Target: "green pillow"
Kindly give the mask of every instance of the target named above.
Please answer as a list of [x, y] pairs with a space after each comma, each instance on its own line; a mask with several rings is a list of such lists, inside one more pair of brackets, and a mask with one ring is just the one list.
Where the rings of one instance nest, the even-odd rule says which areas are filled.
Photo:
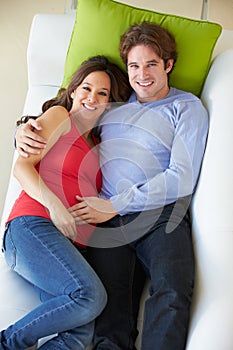
[[168, 29], [174, 36], [177, 43], [178, 59], [174, 69], [170, 77], [170, 85], [185, 90], [192, 92], [198, 96], [200, 95], [206, 76], [208, 72], [214, 47], [222, 29], [219, 24], [209, 22], [200, 20], [196, 20], [175, 15], [159, 13], [150, 10], [140, 9], [113, 1], [109, 0], [78, 0], [76, 15], [76, 19], [68, 50], [65, 64], [64, 75], [62, 86], [66, 87], [75, 71], [82, 62], [88, 58], [95, 55], [104, 55], [124, 69], [125, 69], [119, 54], [119, 47], [120, 37], [132, 24], [139, 23], [146, 21], [154, 22]]

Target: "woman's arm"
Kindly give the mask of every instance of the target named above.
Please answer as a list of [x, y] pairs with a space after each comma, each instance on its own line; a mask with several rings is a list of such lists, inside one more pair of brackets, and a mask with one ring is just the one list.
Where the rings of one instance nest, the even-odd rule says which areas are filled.
[[57, 228], [67, 237], [74, 238], [76, 234], [76, 228], [74, 220], [63, 204], [58, 198], [46, 185], [39, 175], [35, 167], [36, 165], [53, 146], [58, 141], [59, 137], [68, 131], [70, 127], [70, 122], [68, 118], [68, 112], [62, 107], [52, 107], [39, 118], [42, 131], [36, 131], [37, 134], [48, 141], [46, 149], [39, 154], [31, 156], [27, 158], [20, 156], [17, 158], [14, 168], [14, 174], [28, 195], [39, 202], [46, 207], [49, 211], [51, 219]]

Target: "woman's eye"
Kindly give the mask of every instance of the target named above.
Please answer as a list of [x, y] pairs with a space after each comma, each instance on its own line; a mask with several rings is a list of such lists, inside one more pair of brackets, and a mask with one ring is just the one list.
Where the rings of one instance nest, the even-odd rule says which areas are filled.
[[107, 96], [107, 93], [105, 92], [100, 92], [99, 95], [103, 96]]
[[83, 86], [83, 89], [87, 91], [90, 91], [90, 88], [87, 86]]

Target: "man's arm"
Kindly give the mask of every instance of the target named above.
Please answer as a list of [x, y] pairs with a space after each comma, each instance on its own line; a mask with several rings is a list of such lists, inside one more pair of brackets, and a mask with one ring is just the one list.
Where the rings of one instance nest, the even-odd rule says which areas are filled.
[[162, 206], [173, 203], [182, 198], [192, 196], [196, 186], [200, 171], [203, 157], [205, 150], [208, 131], [208, 115], [206, 110], [198, 100], [186, 103], [180, 103], [176, 105], [178, 115], [173, 141], [170, 152], [170, 161], [167, 167], [143, 183], [133, 185], [121, 193], [114, 195], [110, 199], [114, 209], [121, 215], [164, 207]]
[[[208, 116], [206, 111], [198, 102], [190, 104], [192, 108], [185, 108], [184, 104], [180, 104], [181, 112], [177, 123], [170, 155], [170, 162], [168, 167], [143, 183], [135, 184], [119, 194], [113, 196], [108, 200], [104, 202], [100, 198], [91, 203], [92, 208], [89, 207], [89, 223], [100, 223], [99, 218], [104, 221], [104, 213], [101, 214], [105, 205], [111, 206], [110, 212], [122, 215], [130, 213], [160, 208], [167, 204], [173, 203], [182, 198], [189, 198], [192, 194], [195, 188], [199, 174], [206, 143], [206, 139], [208, 131]], [[75, 214], [85, 219], [83, 208], [75, 207]], [[87, 207], [89, 199], [86, 196], [85, 201]], [[99, 220], [97, 221], [90, 221], [91, 217]], [[85, 207], [85, 215], [87, 215], [87, 208]], [[94, 209], [98, 214], [94, 213]], [[78, 211], [80, 208], [80, 214]]]
[[40, 153], [46, 146], [46, 140], [35, 132], [35, 130], [40, 131], [42, 129], [40, 124], [37, 120], [31, 119], [29, 119], [26, 124], [21, 124], [21, 126], [16, 130], [15, 137], [15, 142], [16, 148], [18, 152], [22, 157], [26, 157], [26, 158], [31, 154], [35, 154], [33, 155], [40, 154]]
[[69, 207], [69, 211], [76, 221], [76, 224], [81, 224], [85, 223], [94, 224], [101, 223], [109, 220], [118, 214], [113, 207], [111, 201], [103, 199], [96, 197], [84, 197], [76, 196], [76, 199], [80, 202], [70, 208]]

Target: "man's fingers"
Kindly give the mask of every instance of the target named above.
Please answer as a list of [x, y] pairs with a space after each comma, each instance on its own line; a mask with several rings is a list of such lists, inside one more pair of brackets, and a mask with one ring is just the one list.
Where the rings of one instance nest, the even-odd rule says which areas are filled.
[[76, 216], [78, 215], [78, 211], [81, 209], [82, 209], [86, 208], [86, 204], [83, 202], [79, 202], [81, 203], [78, 203], [74, 205], [73, 206], [68, 208], [68, 211], [73, 215], [71, 216]]
[[76, 195], [76, 199], [80, 202], [81, 202], [85, 201], [85, 197], [82, 197], [78, 195]]
[[30, 146], [37, 147], [45, 147], [46, 143], [45, 139], [43, 138], [39, 135], [31, 131], [23, 131], [21, 136], [20, 139], [21, 141], [30, 145]]
[[81, 218], [77, 218], [77, 222], [75, 219], [76, 223], [76, 226], [80, 226], [89, 224], [93, 224], [93, 220], [89, 218], [88, 218], [84, 220], [79, 219]]
[[31, 154], [38, 155], [43, 150], [36, 148], [32, 148], [32, 147], [25, 144], [22, 144], [22, 147], [20, 143], [17, 147], [17, 150], [20, 155], [24, 157], [28, 157]]
[[90, 216], [89, 212], [88, 208], [89, 209], [88, 207], [84, 207], [83, 209], [80, 209], [75, 212], [75, 215], [71, 215], [76, 218], [74, 219], [78, 218], [86, 220], [87, 216]]
[[30, 127], [35, 129], [39, 131], [43, 129], [42, 128], [40, 124], [37, 120], [33, 119], [29, 119], [27, 123]]
[[25, 152], [22, 148], [18, 147], [17, 146], [17, 150], [19, 154], [19, 155], [25, 158], [28, 158], [29, 154], [28, 156], [28, 153]]

